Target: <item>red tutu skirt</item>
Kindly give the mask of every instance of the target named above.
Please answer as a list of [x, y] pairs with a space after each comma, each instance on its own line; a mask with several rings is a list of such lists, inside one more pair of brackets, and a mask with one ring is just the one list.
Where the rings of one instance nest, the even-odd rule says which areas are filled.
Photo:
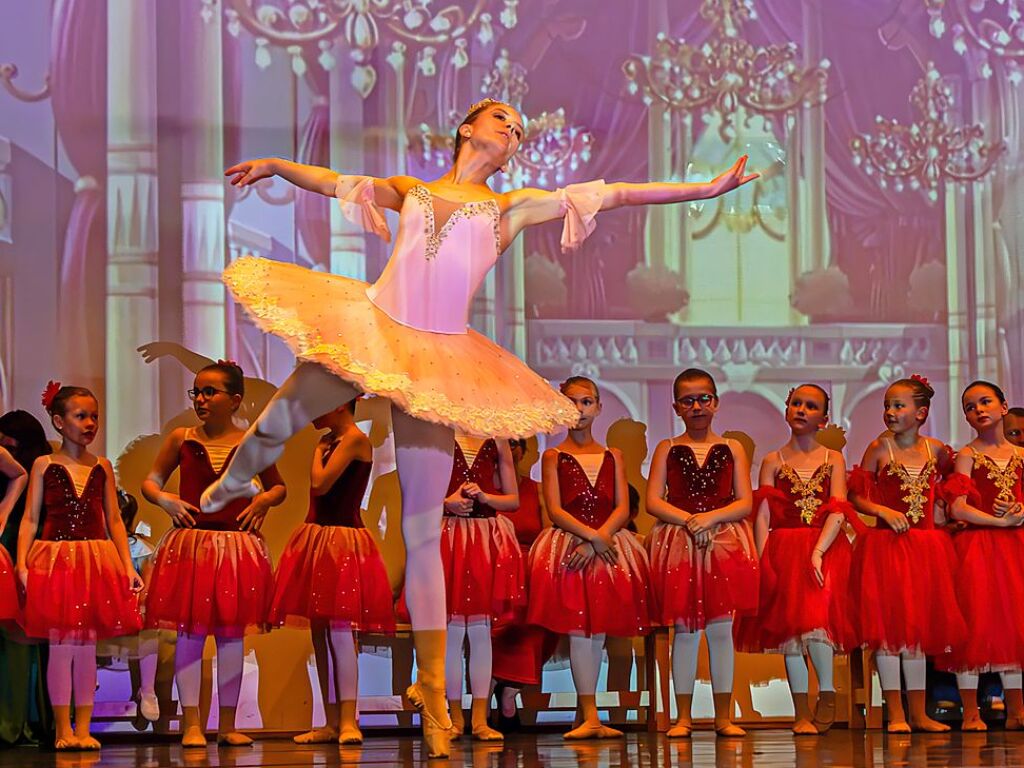
[[737, 650], [750, 653], [773, 651], [788, 653], [800, 653], [808, 641], [821, 641], [839, 650], [855, 645], [848, 585], [853, 547], [841, 531], [823, 559], [824, 586], [819, 585], [811, 564], [811, 557], [821, 534], [820, 527], [777, 528], [770, 532], [760, 562], [760, 587], [759, 604], [756, 615], [743, 617], [736, 623], [735, 634]]
[[926, 655], [935, 656], [947, 653], [960, 645], [966, 637], [967, 628], [958, 606], [956, 587], [957, 559], [949, 534], [942, 530], [912, 529], [899, 535], [886, 526], [872, 529], [860, 537], [851, 570], [851, 603], [855, 610], [855, 623], [859, 643], [871, 649], [892, 653], [920, 648]]
[[506, 623], [513, 620], [526, 604], [524, 560], [511, 522], [507, 517], [473, 518], [445, 516], [442, 524], [441, 553], [445, 577], [448, 617], [490, 616], [495, 624]]
[[28, 578], [23, 623], [24, 632], [30, 637], [45, 638], [53, 642], [90, 642], [139, 632], [142, 624], [136, 596], [130, 590], [129, 577], [122, 564], [114, 543], [106, 539], [52, 541], [36, 540], [27, 557]]
[[0, 623], [7, 622], [20, 622], [22, 617], [19, 600], [19, 590], [14, 566], [9, 554], [5, 548], [0, 545]]
[[964, 530], [953, 535], [953, 544], [958, 560], [955, 585], [958, 603], [968, 630], [963, 642], [939, 660], [940, 667], [953, 671], [1003, 671], [1020, 668], [1024, 659], [1024, 579], [1020, 572], [1024, 557], [1024, 529], [1001, 529], [978, 527]]
[[702, 629], [712, 620], [734, 614], [754, 613], [758, 606], [758, 567], [755, 548], [749, 526], [744, 522], [724, 524], [718, 527], [711, 546], [703, 550], [696, 546], [693, 539], [684, 526], [659, 522], [647, 537], [646, 546], [650, 557], [652, 612], [654, 623], [663, 626], [681, 624], [691, 631]]
[[583, 540], [559, 528], [546, 528], [538, 537], [530, 551], [528, 570], [529, 602], [527, 622], [560, 634], [580, 633], [590, 635], [603, 633], [614, 636], [630, 637], [645, 633], [650, 626], [647, 587], [650, 576], [650, 567], [646, 553], [637, 538], [631, 532], [619, 530], [613, 539], [618, 552], [618, 563], [611, 565], [595, 555], [581, 570], [569, 571], [565, 561]]
[[213, 634], [220, 637], [242, 637], [245, 633], [265, 630], [273, 591], [273, 572], [264, 537], [249, 532], [219, 531], [191, 528], [170, 530], [162, 540], [154, 557], [154, 567], [146, 601], [146, 626], [197, 635]]
[[351, 626], [355, 630], [365, 632], [394, 632], [395, 624], [392, 594], [384, 563], [368, 529], [303, 523], [294, 531], [283, 552], [276, 572], [274, 593], [269, 614], [269, 623], [278, 626], [286, 625], [301, 628], [322, 624]]

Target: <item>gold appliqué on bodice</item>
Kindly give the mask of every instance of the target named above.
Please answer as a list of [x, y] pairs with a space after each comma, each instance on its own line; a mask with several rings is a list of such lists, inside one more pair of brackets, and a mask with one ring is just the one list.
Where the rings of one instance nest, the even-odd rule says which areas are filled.
[[414, 186], [408, 192], [423, 205], [425, 212], [424, 234], [426, 238], [424, 256], [428, 260], [434, 260], [442, 243], [456, 222], [462, 218], [469, 218], [482, 213], [488, 215], [492, 225], [495, 241], [495, 248], [499, 249], [500, 233], [500, 213], [497, 202], [493, 199], [469, 202], [461, 204], [453, 211], [439, 231], [436, 227], [432, 193], [424, 186]]
[[915, 524], [921, 520], [925, 513], [924, 509], [927, 502], [931, 475], [937, 465], [936, 459], [933, 455], [924, 465], [919, 474], [915, 477], [911, 475], [902, 463], [894, 460], [889, 463], [887, 469], [888, 474], [897, 477], [900, 481], [900, 490], [905, 494], [900, 499], [908, 505], [906, 516]]
[[974, 462], [988, 471], [988, 478], [998, 490], [997, 500], [1009, 502], [1014, 501], [1013, 488], [1018, 481], [1018, 470], [1022, 463], [1021, 455], [1015, 452], [1005, 467], [1001, 468], [994, 460], [985, 454], [976, 451], [974, 455]]
[[783, 463], [779, 470], [779, 474], [790, 480], [793, 491], [798, 497], [795, 501], [795, 505], [800, 511], [801, 520], [806, 524], [811, 525], [823, 501], [816, 495], [822, 491], [824, 482], [830, 478], [832, 470], [831, 463], [822, 464], [815, 471], [809, 479], [803, 480], [795, 470], [789, 464]]

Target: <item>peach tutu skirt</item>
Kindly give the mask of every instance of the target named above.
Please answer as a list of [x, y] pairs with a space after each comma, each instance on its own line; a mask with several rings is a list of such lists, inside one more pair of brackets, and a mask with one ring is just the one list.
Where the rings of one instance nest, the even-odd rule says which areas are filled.
[[158, 546], [146, 602], [146, 623], [148, 627], [201, 635], [213, 634], [220, 637], [238, 637], [265, 629], [274, 586], [272, 567], [265, 541], [261, 535], [248, 532], [182, 528], [169, 531]]
[[347, 624], [357, 631], [391, 633], [395, 627], [393, 600], [384, 562], [368, 529], [343, 526], [325, 526], [303, 522], [295, 531], [284, 549], [277, 569], [275, 590], [268, 619], [272, 625], [307, 628], [312, 624]]
[[366, 393], [386, 397], [412, 416], [471, 434], [499, 437], [518, 437], [551, 432], [578, 422], [578, 414], [570, 402], [514, 355], [478, 333], [448, 334], [421, 330], [398, 323], [369, 300], [364, 282], [265, 259], [245, 257], [233, 262], [224, 272], [223, 281], [260, 328], [281, 338], [298, 358], [319, 364]]
[[28, 555], [28, 578], [23, 626], [27, 636], [47, 639], [53, 642], [90, 642], [139, 632], [142, 624], [136, 597], [130, 590], [129, 579], [113, 542], [106, 539], [35, 541]]

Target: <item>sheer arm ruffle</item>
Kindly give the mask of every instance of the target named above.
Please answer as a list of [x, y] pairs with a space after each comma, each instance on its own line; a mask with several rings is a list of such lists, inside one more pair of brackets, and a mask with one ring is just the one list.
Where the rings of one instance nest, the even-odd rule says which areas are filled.
[[338, 199], [341, 211], [347, 220], [362, 227], [366, 231], [374, 233], [386, 242], [391, 242], [391, 233], [383, 213], [375, 201], [374, 177], [340, 174], [337, 179], [334, 196]]
[[556, 193], [560, 198], [564, 221], [560, 244], [563, 252], [576, 251], [596, 227], [596, 215], [602, 205], [606, 183], [602, 179], [571, 185], [558, 189]]
[[875, 477], [874, 473], [868, 471], [857, 465], [850, 472], [847, 479], [847, 489], [849, 493], [870, 501], [875, 501]]
[[938, 486], [938, 492], [941, 499], [950, 507], [958, 497], [966, 496], [969, 504], [976, 507], [981, 505], [981, 496], [972, 478], [959, 472], [954, 472]]
[[831, 497], [821, 508], [821, 513], [825, 515], [838, 513], [843, 515], [846, 520], [854, 530], [857, 536], [863, 535], [868, 529], [860, 518], [856, 510], [850, 502]]

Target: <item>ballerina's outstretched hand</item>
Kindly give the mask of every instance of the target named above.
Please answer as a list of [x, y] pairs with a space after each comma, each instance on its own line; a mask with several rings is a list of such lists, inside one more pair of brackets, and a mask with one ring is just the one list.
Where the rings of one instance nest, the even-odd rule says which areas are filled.
[[745, 155], [737, 160], [732, 167], [709, 182], [709, 197], [714, 197], [726, 193], [760, 177], [760, 173], [746, 173], [746, 166], [749, 156]]

